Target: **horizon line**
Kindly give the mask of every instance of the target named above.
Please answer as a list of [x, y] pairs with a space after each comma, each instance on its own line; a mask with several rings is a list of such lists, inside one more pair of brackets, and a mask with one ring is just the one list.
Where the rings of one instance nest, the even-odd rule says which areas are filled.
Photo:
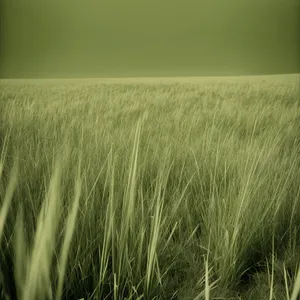
[[0, 81], [5, 80], [83, 80], [102, 79], [106, 80], [115, 79], [119, 80], [120, 79], [130, 80], [131, 79], [191, 79], [199, 79], [212, 78], [210, 79], [217, 78], [229, 78], [262, 77], [268, 77], [287, 76], [300, 75], [300, 71], [299, 73], [281, 73], [273, 74], [275, 73], [267, 74], [261, 74], [239, 75], [202, 75], [180, 76], [171, 76], [173, 75], [167, 76], [125, 76], [124, 77], [118, 76], [106, 76], [84, 77], [25, 77], [16, 77], [0, 78]]

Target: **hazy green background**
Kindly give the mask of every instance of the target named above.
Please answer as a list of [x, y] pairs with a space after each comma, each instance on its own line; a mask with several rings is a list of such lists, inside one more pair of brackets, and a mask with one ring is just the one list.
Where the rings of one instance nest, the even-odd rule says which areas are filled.
[[225, 75], [275, 73], [289, 73], [300, 72], [300, 0], [139, 0], [2, 0], [0, 5], [1, 21], [1, 40], [0, 77], [67, 77], [72, 76], [81, 77], [104, 76], [182, 76], [205, 75]]

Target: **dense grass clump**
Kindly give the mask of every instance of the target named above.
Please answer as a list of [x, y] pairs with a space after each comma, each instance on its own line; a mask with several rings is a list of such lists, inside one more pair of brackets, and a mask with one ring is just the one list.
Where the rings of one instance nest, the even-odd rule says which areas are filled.
[[300, 116], [299, 77], [279, 80], [262, 79], [177, 82], [98, 82], [94, 81], [64, 82], [0, 82], [0, 259], [0, 280], [1, 298], [30, 300], [39, 299], [221, 299], [297, 299], [300, 287]]

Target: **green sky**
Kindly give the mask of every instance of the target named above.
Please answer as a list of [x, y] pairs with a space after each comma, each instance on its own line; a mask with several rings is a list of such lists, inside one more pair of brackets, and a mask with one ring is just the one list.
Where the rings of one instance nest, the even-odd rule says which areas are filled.
[[0, 39], [0, 77], [74, 77], [115, 76], [178, 76], [227, 75], [300, 72], [300, 0], [104, 0], [0, 0]]

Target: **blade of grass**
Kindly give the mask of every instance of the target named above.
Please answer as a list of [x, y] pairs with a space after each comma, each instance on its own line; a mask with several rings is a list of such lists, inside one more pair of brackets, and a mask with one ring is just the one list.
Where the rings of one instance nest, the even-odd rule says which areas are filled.
[[297, 298], [300, 292], [300, 269], [299, 267], [298, 271], [295, 281], [292, 294], [290, 300], [297, 300]]
[[58, 267], [58, 284], [56, 294], [56, 300], [61, 300], [62, 296], [63, 283], [66, 269], [68, 252], [70, 247], [75, 227], [81, 193], [82, 187], [82, 183], [80, 175], [80, 166], [81, 162], [80, 161], [77, 179], [75, 185], [75, 193], [74, 200], [71, 211], [70, 211], [67, 222], [65, 235], [61, 251], [61, 254]]
[[19, 163], [15, 162], [10, 174], [8, 186], [6, 190], [2, 206], [0, 212], [0, 243], [1, 243], [5, 221], [8, 213], [9, 208], [13, 198], [13, 195], [17, 186], [18, 180], [18, 164]]

